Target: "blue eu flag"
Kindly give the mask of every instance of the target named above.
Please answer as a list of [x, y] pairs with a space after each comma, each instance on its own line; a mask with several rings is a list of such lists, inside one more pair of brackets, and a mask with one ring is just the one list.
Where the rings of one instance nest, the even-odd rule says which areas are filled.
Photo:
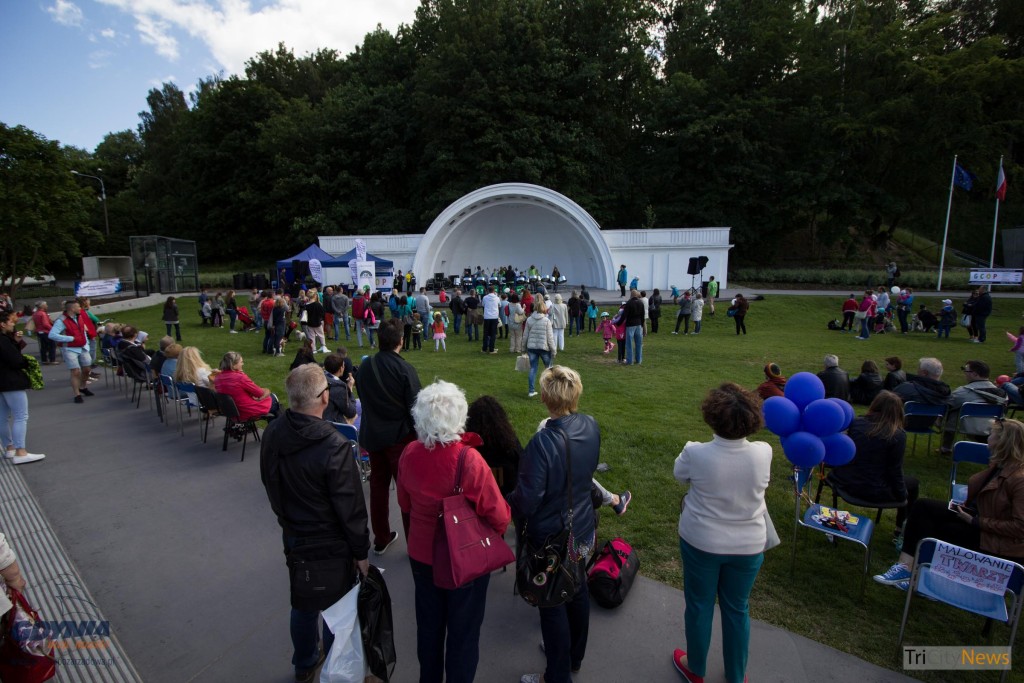
[[963, 167], [958, 163], [955, 164], [954, 179], [954, 183], [956, 186], [968, 191], [972, 190], [974, 182], [978, 179], [975, 175]]

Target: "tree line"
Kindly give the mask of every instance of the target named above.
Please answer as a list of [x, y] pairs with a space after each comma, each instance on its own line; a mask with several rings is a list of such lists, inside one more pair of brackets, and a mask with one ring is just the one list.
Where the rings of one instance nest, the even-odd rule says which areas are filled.
[[[1024, 156], [1016, 144], [1024, 131], [1024, 12], [1011, 0], [424, 0], [411, 23], [392, 33], [378, 28], [345, 57], [329, 47], [298, 57], [285, 44], [252, 57], [241, 75], [208, 77], [187, 94], [173, 82], [151, 90], [137, 130], [110, 133], [92, 153], [53, 145], [25, 129], [2, 126], [0, 165], [25, 188], [42, 182], [49, 213], [0, 198], [7, 225], [34, 227], [44, 252], [64, 247], [45, 231], [69, 230], [73, 247], [89, 253], [127, 253], [128, 235], [157, 234], [197, 240], [203, 260], [276, 258], [308, 245], [317, 235], [422, 233], [445, 206], [477, 187], [503, 182], [529, 182], [552, 188], [578, 202], [606, 228], [732, 226], [734, 263], [763, 263], [799, 244], [802, 255], [857, 257], [884, 244], [899, 227], [941, 240], [954, 153], [979, 178], [972, 192], [956, 191], [951, 222], [953, 245], [986, 256], [992, 227], [995, 180], [1000, 154], [1011, 182], [1008, 201], [999, 211], [1002, 228], [1024, 223], [1024, 211], [1015, 200]], [[46, 179], [11, 170], [16, 146], [45, 150], [63, 170]], [[73, 168], [105, 178], [111, 235], [106, 237], [95, 187], [65, 172]]]

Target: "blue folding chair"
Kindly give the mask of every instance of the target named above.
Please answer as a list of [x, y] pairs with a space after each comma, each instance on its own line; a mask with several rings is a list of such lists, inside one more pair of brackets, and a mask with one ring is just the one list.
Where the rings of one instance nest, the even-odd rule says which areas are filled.
[[912, 450], [916, 450], [916, 440], [918, 435], [928, 435], [928, 450], [931, 451], [931, 440], [933, 435], [941, 433], [947, 409], [946, 405], [936, 405], [912, 401], [904, 404], [904, 429], [906, 433], [915, 435]]
[[358, 443], [358, 431], [355, 426], [347, 423], [339, 422], [331, 422], [339, 433], [354, 444], [354, 450], [356, 461], [360, 471], [362, 481], [366, 482], [370, 473], [369, 461], [368, 456], [363, 455]]
[[[825, 525], [819, 519], [822, 515], [822, 506], [817, 503], [810, 503], [806, 511], [801, 516], [801, 501], [806, 482], [800, 482], [800, 475], [796, 470], [793, 479], [794, 484], [795, 504], [793, 541], [791, 555], [791, 572], [795, 569], [795, 565], [798, 531], [801, 527], [825, 534], [827, 538], [844, 540], [862, 546], [864, 550], [864, 569], [861, 581], [861, 594], [863, 595], [870, 562], [870, 543], [875, 523], [868, 517], [863, 515], [857, 516], [857, 524], [847, 524], [845, 531]], [[809, 471], [807, 481], [811, 479]]]
[[[1009, 645], [1013, 646], [1021, 613], [1024, 584], [1024, 567], [1017, 563], [961, 548], [945, 543], [933, 538], [923, 538], [916, 549], [914, 569], [911, 576], [898, 638], [897, 649], [901, 648], [908, 619], [912, 599], [915, 593], [972, 613], [1007, 624], [1010, 628]], [[957, 551], [969, 552], [976, 558], [991, 564], [994, 560], [1009, 566], [1011, 572], [1003, 594], [992, 593], [967, 584], [955, 581], [932, 570], [932, 562], [939, 542]], [[1006, 681], [1008, 669], [1003, 671], [1000, 681]]]
[[988, 467], [990, 454], [987, 444], [968, 441], [955, 442], [953, 448], [950, 478], [950, 497], [960, 500], [966, 500], [966, 492], [961, 496], [954, 495], [957, 491], [957, 486], [966, 487], [966, 484], [957, 484], [958, 464], [962, 462], [972, 463]]
[[1002, 418], [1005, 410], [1004, 405], [979, 402], [968, 402], [961, 406], [955, 425], [954, 436], [954, 441], [959, 441], [958, 437], [973, 440], [986, 439], [991, 431], [991, 425], [994, 420]]

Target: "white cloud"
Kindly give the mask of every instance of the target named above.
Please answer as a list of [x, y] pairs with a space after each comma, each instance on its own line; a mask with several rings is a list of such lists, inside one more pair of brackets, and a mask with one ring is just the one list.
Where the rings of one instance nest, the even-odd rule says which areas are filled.
[[113, 53], [107, 50], [96, 50], [89, 54], [88, 61], [89, 68], [94, 69], [99, 69], [110, 65]]
[[256, 9], [246, 0], [98, 0], [133, 16], [142, 42], [152, 45], [159, 54], [172, 61], [178, 58], [179, 50], [175, 32], [181, 32], [205, 44], [216, 62], [229, 74], [240, 73], [246, 61], [262, 51], [275, 49], [282, 42], [299, 56], [324, 48], [337, 50], [342, 54], [350, 53], [377, 24], [392, 32], [402, 23], [412, 24], [420, 0], [269, 0]]
[[84, 18], [82, 11], [79, 7], [69, 0], [57, 0], [53, 6], [46, 9], [56, 22], [68, 26], [80, 26]]
[[114, 29], [110, 28], [106, 28], [101, 31], [100, 34], [103, 38], [110, 40], [114, 39], [116, 37], [116, 33]]

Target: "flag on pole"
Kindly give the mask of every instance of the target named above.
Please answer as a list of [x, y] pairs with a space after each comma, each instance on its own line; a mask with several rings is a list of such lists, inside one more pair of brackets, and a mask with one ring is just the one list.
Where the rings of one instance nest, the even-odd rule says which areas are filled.
[[1007, 186], [1007, 182], [1003, 168], [1001, 163], [999, 170], [997, 180], [997, 185], [995, 195], [998, 200], [1005, 201]]
[[954, 173], [954, 184], [964, 190], [968, 191], [972, 190], [974, 182], [978, 179], [973, 173], [966, 169], [958, 163], [956, 163]]

